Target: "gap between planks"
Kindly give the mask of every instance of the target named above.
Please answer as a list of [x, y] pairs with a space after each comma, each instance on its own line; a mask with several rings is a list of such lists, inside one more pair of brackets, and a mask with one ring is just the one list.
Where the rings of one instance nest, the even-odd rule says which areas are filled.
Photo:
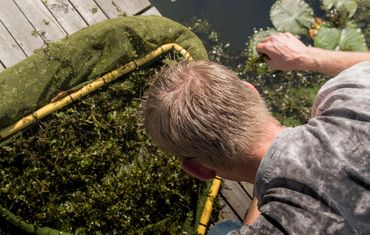
[[0, 12], [0, 19], [6, 28], [22, 49], [25, 53], [28, 56], [32, 54], [34, 49], [42, 47], [44, 43], [42, 39], [38, 35], [34, 35], [33, 33], [35, 29], [30, 23], [26, 17], [12, 0], [2, 0], [2, 6]]
[[237, 182], [228, 180], [224, 180], [223, 183], [221, 191], [221, 195], [220, 195], [224, 201], [228, 204], [230, 208], [235, 214], [239, 219], [241, 221], [243, 221], [247, 210], [251, 202], [251, 198], [246, 191], [242, 186], [242, 185]]
[[2, 7], [0, 11], [0, 60], [4, 68], [9, 67], [33, 54], [34, 50], [42, 47], [50, 41], [56, 41], [87, 26], [100, 22], [109, 18], [113, 18], [125, 13], [127, 15], [135, 15], [139, 14], [146, 15], [160, 15], [159, 11], [147, 0], [128, 1], [122, 0], [106, 1], [108, 0], [45, 0], [2, 0]]
[[0, 60], [4, 68], [11, 66], [24, 59], [26, 56], [25, 52], [22, 50], [16, 41], [6, 28], [0, 19], [0, 52], [1, 58]]
[[3, 65], [2, 61], [0, 61], [0, 71], [3, 71], [5, 68], [4, 63]]

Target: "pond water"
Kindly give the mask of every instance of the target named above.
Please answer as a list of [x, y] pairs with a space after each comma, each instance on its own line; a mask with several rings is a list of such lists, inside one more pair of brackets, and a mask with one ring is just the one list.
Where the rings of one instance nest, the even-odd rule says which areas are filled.
[[249, 36], [253, 34], [254, 29], [264, 28], [271, 26], [269, 14], [271, 6], [276, 1], [272, 0], [151, 0], [151, 2], [160, 12], [164, 16], [179, 22], [189, 22], [192, 17], [209, 20], [208, 21], [215, 31], [220, 32], [220, 39], [224, 42], [230, 43], [230, 49], [237, 51], [242, 51], [244, 48]]

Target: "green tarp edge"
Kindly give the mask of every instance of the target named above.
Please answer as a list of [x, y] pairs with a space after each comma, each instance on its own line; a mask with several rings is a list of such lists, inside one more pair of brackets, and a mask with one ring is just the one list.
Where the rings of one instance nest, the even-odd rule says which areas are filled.
[[202, 43], [196, 35], [182, 25], [163, 17], [157, 16], [131, 16], [107, 20], [83, 29], [57, 42], [52, 43], [36, 52], [28, 58], [0, 73], [0, 129], [18, 120], [50, 102], [58, 93], [75, 87], [82, 83], [95, 79], [119, 66], [141, 57], [154, 50], [165, 43], [176, 43], [188, 50], [194, 59], [207, 59], [207, 53]]

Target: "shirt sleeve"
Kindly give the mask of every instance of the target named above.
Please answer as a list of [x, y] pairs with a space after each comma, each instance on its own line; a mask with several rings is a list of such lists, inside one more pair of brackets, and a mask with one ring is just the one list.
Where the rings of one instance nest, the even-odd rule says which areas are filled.
[[228, 235], [243, 235], [258, 234], [262, 235], [266, 234], [273, 235], [280, 235], [284, 234], [283, 232], [278, 229], [278, 227], [274, 226], [272, 222], [267, 219], [266, 215], [263, 214], [262, 213], [252, 225], [243, 225], [240, 230], [234, 230], [228, 233]]
[[[342, 72], [335, 77], [331, 79], [323, 85], [319, 91], [313, 106], [312, 111], [312, 117], [323, 115], [325, 111], [331, 108], [336, 109], [338, 104], [344, 106], [351, 107], [355, 107], [356, 109], [363, 110], [363, 108], [368, 107], [370, 101], [369, 97], [370, 91], [370, 61], [366, 62], [363, 62], [353, 66], [350, 68]], [[354, 105], [354, 102], [360, 105], [361, 106]], [[341, 115], [341, 112], [335, 112]]]

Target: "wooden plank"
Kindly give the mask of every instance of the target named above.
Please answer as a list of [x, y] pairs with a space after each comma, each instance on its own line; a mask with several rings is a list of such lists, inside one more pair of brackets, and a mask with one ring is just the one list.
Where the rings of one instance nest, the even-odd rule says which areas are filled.
[[67, 34], [71, 34], [87, 26], [87, 24], [77, 11], [71, 4], [68, 0], [46, 0], [48, 1], [44, 1], [44, 3], [49, 10], [63, 28], [67, 33]]
[[137, 14], [145, 9], [149, 8], [151, 5], [151, 3], [147, 0], [137, 0], [133, 1], [127, 0], [122, 0], [120, 1], [124, 2], [127, 8], [132, 13], [130, 14], [135, 15]]
[[251, 200], [247, 194], [244, 190], [238, 183], [234, 181], [224, 180], [223, 187], [221, 191], [221, 194], [228, 203], [233, 210], [241, 220], [243, 220], [247, 210], [251, 201]]
[[43, 41], [38, 35], [34, 33], [36, 29], [31, 25], [23, 14], [20, 10], [12, 0], [2, 0], [1, 2], [0, 19], [4, 25], [8, 30], [12, 36], [17, 42], [18, 44], [27, 55], [31, 55], [35, 49], [37, 49], [43, 46]]
[[117, 16], [124, 15], [132, 15], [132, 13], [127, 9], [124, 3], [123, 5], [121, 1], [113, 0], [115, 1], [105, 0], [95, 0], [95, 1], [99, 6], [108, 18], [116, 18]]
[[0, 24], [0, 59], [3, 64], [7, 67], [9, 67], [26, 58], [26, 55], [19, 46], [15, 40], [10, 34], [1, 21]]
[[39, 34], [44, 41], [55, 41], [60, 39], [67, 35], [63, 29], [57, 22], [49, 11], [41, 1], [37, 0], [30, 1], [28, 0], [14, 0], [17, 5], [33, 26], [38, 34]]
[[154, 7], [151, 7], [151, 8], [141, 14], [142, 15], [156, 15], [161, 16], [160, 12]]
[[[1, 62], [0, 65], [0, 72], [4, 70], [5, 68]], [[1, 229], [0, 231], [1, 232]], [[1, 234], [2, 233], [0, 233], [0, 234]]]
[[94, 0], [70, 0], [70, 1], [75, 8], [89, 25], [91, 25], [102, 21], [107, 19], [107, 17], [100, 8], [95, 2]]
[[137, 0], [133, 1], [125, 0], [95, 0], [95, 1], [103, 11], [109, 18], [114, 18], [121, 15], [125, 15], [129, 16], [134, 15], [141, 11], [150, 6], [150, 2], [146, 0]]
[[238, 221], [242, 222], [241, 220], [230, 207], [226, 201], [221, 197], [219, 197], [219, 201], [221, 208], [219, 215], [218, 222], [220, 222], [226, 220]]
[[254, 185], [246, 182], [239, 182], [239, 183], [242, 187], [247, 193], [250, 198], [252, 199], [253, 197]]

